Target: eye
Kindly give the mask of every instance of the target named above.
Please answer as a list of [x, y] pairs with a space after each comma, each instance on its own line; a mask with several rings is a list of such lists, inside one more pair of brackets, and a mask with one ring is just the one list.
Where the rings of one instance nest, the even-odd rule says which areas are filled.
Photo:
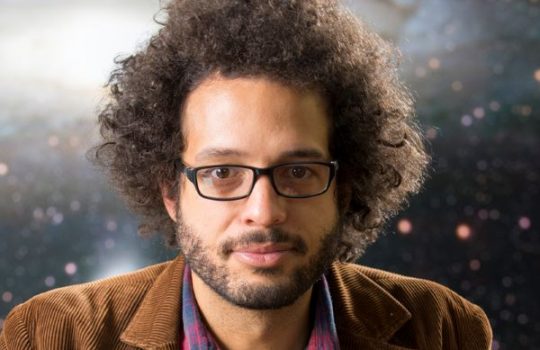
[[219, 182], [223, 183], [225, 182], [230, 183], [230, 181], [241, 180], [247, 176], [249, 172], [245, 169], [240, 167], [230, 166], [215, 166], [213, 167], [203, 168], [198, 172], [197, 176], [200, 181], [211, 181], [215, 183]]
[[225, 179], [233, 175], [231, 169], [226, 167], [222, 167], [218, 168], [214, 168], [211, 172], [211, 175], [214, 177], [222, 179]]
[[298, 179], [302, 179], [308, 176], [310, 176], [309, 175], [307, 167], [301, 166], [294, 166], [289, 169], [289, 173], [291, 177]]

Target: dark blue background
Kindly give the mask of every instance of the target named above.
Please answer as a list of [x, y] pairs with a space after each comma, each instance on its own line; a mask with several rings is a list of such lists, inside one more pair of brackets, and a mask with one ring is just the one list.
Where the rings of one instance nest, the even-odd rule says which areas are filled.
[[[540, 85], [540, 1], [481, 1], [403, 0], [399, 1], [347, 1], [356, 13], [367, 20], [384, 36], [398, 44], [403, 52], [402, 75], [416, 95], [418, 116], [425, 130], [433, 160], [429, 178], [422, 192], [411, 201], [409, 208], [387, 225], [384, 236], [368, 250], [361, 263], [409, 275], [431, 279], [446, 285], [484, 308], [494, 329], [494, 349], [540, 349], [540, 239], [539, 235]], [[16, 119], [7, 106], [0, 107], [0, 324], [12, 307], [38, 293], [52, 288], [120, 273], [173, 257], [175, 252], [165, 250], [159, 240], [142, 240], [136, 236], [136, 221], [107, 186], [105, 180], [88, 165], [84, 158], [85, 149], [96, 140], [95, 120], [91, 112], [84, 118], [57, 117], [44, 111]]]

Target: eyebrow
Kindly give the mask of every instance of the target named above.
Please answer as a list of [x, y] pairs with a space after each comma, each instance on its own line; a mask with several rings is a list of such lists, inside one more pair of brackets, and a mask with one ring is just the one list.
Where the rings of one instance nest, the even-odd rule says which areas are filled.
[[235, 156], [239, 157], [248, 155], [246, 153], [238, 150], [226, 148], [209, 148], [199, 152], [195, 157], [195, 161], [199, 161], [211, 158], [217, 158]]
[[320, 150], [310, 148], [305, 148], [307, 149], [301, 149], [289, 151], [285, 152], [280, 155], [281, 158], [295, 158], [322, 159], [326, 157], [319, 151]]
[[[247, 153], [239, 150], [228, 148], [208, 148], [198, 153], [195, 157], [195, 161], [200, 161], [215, 158], [236, 157], [240, 157], [247, 156]], [[312, 148], [306, 148], [304, 149], [298, 149], [284, 152], [279, 155], [279, 158], [283, 159], [292, 158], [315, 159], [324, 159], [326, 158], [323, 153], [316, 149]]]

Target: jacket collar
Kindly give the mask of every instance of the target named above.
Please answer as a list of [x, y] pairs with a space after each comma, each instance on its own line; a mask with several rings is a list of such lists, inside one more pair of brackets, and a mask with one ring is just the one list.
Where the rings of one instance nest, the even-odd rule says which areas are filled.
[[397, 300], [389, 293], [361, 271], [361, 266], [335, 262], [331, 267], [328, 276], [339, 339], [343, 349], [358, 348], [358, 344], [362, 344], [362, 349], [405, 349], [397, 346], [389, 345], [388, 341], [411, 317], [411, 313]]
[[[328, 281], [332, 298], [335, 318], [339, 339], [343, 349], [354, 348], [361, 344], [363, 349], [404, 349], [394, 346], [388, 345], [388, 339], [411, 318], [410, 312], [399, 302], [385, 290], [364, 274], [359, 269], [348, 264], [334, 263], [331, 267], [328, 276]], [[121, 335], [121, 339], [124, 343], [143, 349], [178, 349], [178, 332], [181, 326], [181, 305], [182, 273], [184, 269], [184, 260], [180, 255], [168, 265], [158, 276], [148, 291], [128, 326]]]
[[178, 334], [181, 324], [181, 300], [182, 280], [184, 265], [184, 259], [179, 255], [176, 259], [171, 262], [158, 276], [144, 297], [137, 311], [127, 327], [119, 338], [125, 343], [138, 348], [147, 349], [178, 349]]

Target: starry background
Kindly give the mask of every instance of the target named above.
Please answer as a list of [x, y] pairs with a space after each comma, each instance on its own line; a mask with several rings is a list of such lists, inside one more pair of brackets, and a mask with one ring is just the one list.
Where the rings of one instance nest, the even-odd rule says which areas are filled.
[[[449, 287], [485, 309], [494, 330], [494, 349], [540, 349], [540, 239], [538, 226], [540, 219], [540, 1], [536, 0], [347, 0], [352, 10], [383, 36], [400, 47], [403, 55], [401, 76], [416, 94], [418, 116], [424, 128], [433, 160], [429, 178], [422, 192], [411, 200], [409, 207], [386, 226], [385, 233], [361, 259], [360, 263], [418, 277], [432, 279]], [[95, 112], [105, 93], [102, 87], [117, 55], [139, 49], [158, 27], [151, 18], [159, 9], [158, 0], [77, 0], [0, 0], [0, 328], [10, 308], [34, 295], [53, 288], [110, 276], [174, 257], [177, 252], [165, 250], [159, 238], [144, 240], [136, 235], [137, 220], [126, 209], [99, 173], [85, 161], [85, 150], [97, 141]]]

